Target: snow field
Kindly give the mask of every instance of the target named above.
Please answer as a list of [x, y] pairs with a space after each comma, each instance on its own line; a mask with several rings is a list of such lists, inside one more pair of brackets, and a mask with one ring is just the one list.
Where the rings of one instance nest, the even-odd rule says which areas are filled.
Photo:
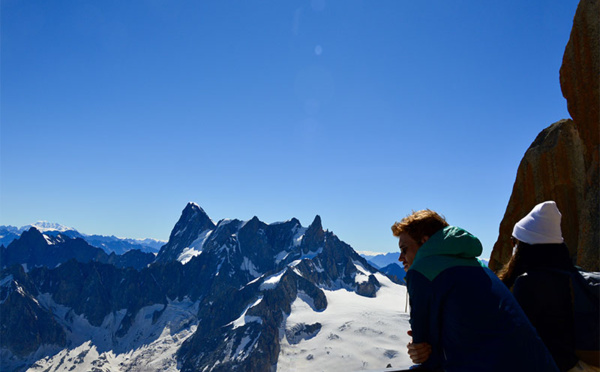
[[[314, 310], [307, 296], [300, 293], [292, 305], [292, 310], [280, 330], [281, 348], [277, 367], [277, 371], [330, 371], [355, 371], [373, 369], [383, 369], [389, 364], [396, 368], [407, 367], [412, 365], [406, 351], [406, 346], [410, 339], [406, 332], [410, 329], [409, 314], [404, 313], [406, 298], [406, 287], [394, 283], [381, 274], [374, 274], [382, 285], [375, 298], [363, 297], [343, 289], [332, 291], [325, 291], [328, 303], [327, 307], [322, 313]], [[286, 333], [301, 328], [302, 324], [309, 326], [318, 322], [322, 328], [316, 334], [306, 334], [298, 343], [296, 339], [288, 340]]]

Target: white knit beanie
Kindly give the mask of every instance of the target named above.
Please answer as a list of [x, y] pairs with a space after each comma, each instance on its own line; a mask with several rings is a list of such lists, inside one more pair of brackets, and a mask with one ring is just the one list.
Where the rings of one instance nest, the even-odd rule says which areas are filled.
[[554, 201], [546, 201], [535, 206], [530, 213], [515, 224], [512, 235], [518, 240], [528, 244], [559, 244], [564, 242], [561, 230], [561, 214]]

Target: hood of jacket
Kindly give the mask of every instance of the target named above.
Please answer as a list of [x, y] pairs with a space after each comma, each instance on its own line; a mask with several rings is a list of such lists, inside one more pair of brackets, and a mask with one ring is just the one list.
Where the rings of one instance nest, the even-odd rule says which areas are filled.
[[415, 270], [422, 273], [431, 280], [432, 280], [442, 271], [450, 267], [457, 266], [485, 266], [477, 258], [483, 251], [482, 245], [478, 238], [461, 228], [454, 226], [447, 226], [430, 237], [419, 249], [409, 270]]

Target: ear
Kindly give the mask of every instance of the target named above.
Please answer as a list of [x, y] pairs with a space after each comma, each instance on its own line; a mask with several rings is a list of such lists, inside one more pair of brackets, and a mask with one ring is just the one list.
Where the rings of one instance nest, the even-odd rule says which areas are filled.
[[422, 245], [426, 242], [428, 241], [429, 237], [430, 236], [423, 236], [423, 239], [422, 237], [420, 244], [421, 242], [421, 246]]

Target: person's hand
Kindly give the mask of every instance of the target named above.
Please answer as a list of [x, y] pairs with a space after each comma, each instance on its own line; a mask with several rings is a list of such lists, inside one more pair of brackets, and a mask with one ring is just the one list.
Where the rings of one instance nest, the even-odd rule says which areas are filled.
[[[407, 345], [409, 357], [411, 358], [412, 362], [416, 364], [420, 364], [424, 363], [428, 359], [432, 352], [431, 345], [425, 342], [421, 343], [413, 343], [412, 341]], [[412, 337], [412, 331], [408, 331], [408, 335]]]

